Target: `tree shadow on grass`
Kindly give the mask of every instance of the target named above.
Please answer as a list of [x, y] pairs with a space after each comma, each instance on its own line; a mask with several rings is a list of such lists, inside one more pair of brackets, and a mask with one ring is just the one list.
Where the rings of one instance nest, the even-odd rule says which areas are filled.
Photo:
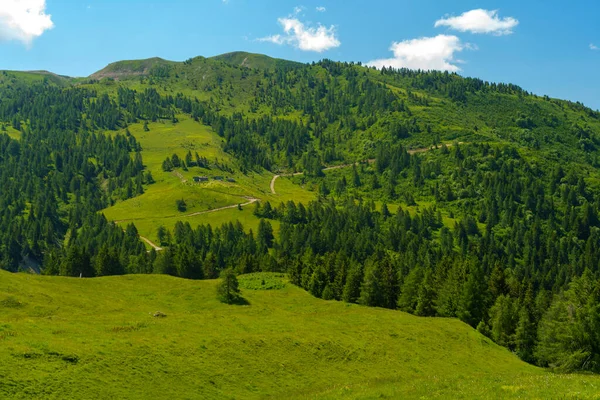
[[246, 299], [240, 295], [229, 298], [231, 299], [220, 298], [220, 301], [225, 304], [231, 305], [244, 306], [250, 305], [250, 302]]
[[250, 303], [248, 300], [241, 296], [239, 296], [230, 303], [228, 304], [232, 305], [245, 306], [250, 305]]

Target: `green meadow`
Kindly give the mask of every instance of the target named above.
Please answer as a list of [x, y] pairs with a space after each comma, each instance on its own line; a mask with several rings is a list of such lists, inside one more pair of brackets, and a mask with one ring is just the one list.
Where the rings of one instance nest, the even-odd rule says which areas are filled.
[[[306, 203], [316, 197], [315, 191], [293, 183], [285, 177], [278, 179], [276, 186], [277, 195], [270, 192], [270, 182], [273, 176], [268, 171], [241, 173], [230, 156], [222, 150], [222, 139], [208, 127], [181, 115], [178, 123], [166, 122], [148, 123], [149, 131], [145, 131], [142, 124], [132, 124], [128, 128], [142, 146], [142, 155], [145, 166], [156, 182], [146, 186], [144, 194], [115, 204], [101, 212], [110, 220], [124, 224], [133, 222], [141, 235], [152, 240], [157, 240], [157, 230], [161, 225], [171, 230], [177, 221], [185, 221], [194, 226], [201, 224], [209, 224], [217, 226], [238, 220], [248, 229], [256, 230], [259, 220], [252, 213], [254, 206], [250, 204], [243, 206], [241, 211], [236, 207], [219, 210], [220, 208], [247, 204], [253, 199], [272, 202], [273, 206], [290, 200]], [[165, 159], [175, 154], [183, 158], [188, 151], [206, 158], [210, 161], [230, 167], [234, 172], [225, 172], [215, 167], [207, 168], [192, 167], [185, 171], [179, 168], [171, 172], [162, 171], [162, 164]], [[184, 199], [188, 209], [184, 212], [177, 211], [176, 202], [180, 199]], [[209, 178], [208, 182], [194, 183], [193, 176], [205, 176]], [[211, 179], [216, 176], [231, 178], [236, 182], [218, 181]], [[273, 227], [278, 230], [278, 224], [276, 220]]]
[[[215, 296], [217, 281], [189, 281], [166, 276], [126, 276], [91, 279], [65, 278], [0, 272], [0, 398], [32, 399], [161, 398], [177, 399], [294, 398], [332, 399], [337, 398], [453, 398], [476, 399], [505, 398], [600, 398], [600, 380], [597, 376], [556, 374], [529, 365], [456, 319], [421, 318], [400, 312], [320, 300], [289, 284], [284, 275], [263, 273], [239, 277], [246, 306], [231, 306], [220, 303]], [[166, 316], [154, 317], [158, 311]]]

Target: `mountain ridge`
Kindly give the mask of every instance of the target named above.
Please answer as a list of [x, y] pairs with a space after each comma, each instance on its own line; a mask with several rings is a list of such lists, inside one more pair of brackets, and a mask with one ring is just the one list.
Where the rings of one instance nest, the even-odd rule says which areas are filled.
[[233, 67], [243, 67], [261, 69], [273, 69], [279, 66], [283, 66], [298, 67], [303, 65], [302, 63], [281, 59], [271, 57], [266, 55], [246, 52], [242, 51], [235, 51], [210, 57], [197, 56], [181, 62], [168, 60], [158, 57], [153, 57], [145, 59], [126, 60], [122, 60], [111, 63], [102, 69], [91, 74], [88, 78], [97, 79], [107, 78], [120, 79], [126, 79], [139, 76], [164, 75], [165, 71], [159, 71], [160, 68], [167, 68], [180, 67], [191, 64], [199, 60], [219, 61]]
[[[74, 77], [44, 70], [0, 70], [0, 72], [45, 75], [53, 76], [64, 79], [83, 79], [87, 78], [99, 80], [105, 78], [111, 78], [116, 80], [140, 77], [148, 77], [153, 75], [152, 67], [179, 67], [188, 65], [198, 60], [219, 61], [231, 67], [244, 67], [258, 69], [273, 69], [277, 67], [283, 67], [298, 68], [309, 64], [270, 56], [265, 54], [248, 52], [239, 50], [208, 57], [200, 56], [193, 57], [183, 61], [172, 61], [157, 56], [143, 59], [122, 60], [111, 62], [103, 68], [85, 77]], [[531, 92], [535, 96], [581, 105], [595, 112], [600, 112], [600, 110], [595, 109], [579, 101], [569, 100], [558, 97], [553, 97]], [[480, 80], [480, 78], [462, 75], [455, 73], [449, 73], [464, 79], [474, 79], [496, 85], [520, 86], [505, 82]], [[369, 68], [358, 62], [351, 62], [331, 61], [335, 63], [349, 64]], [[446, 73], [441, 71], [410, 70], [406, 71], [429, 73]], [[156, 75], [160, 77], [167, 72], [159, 71]]]

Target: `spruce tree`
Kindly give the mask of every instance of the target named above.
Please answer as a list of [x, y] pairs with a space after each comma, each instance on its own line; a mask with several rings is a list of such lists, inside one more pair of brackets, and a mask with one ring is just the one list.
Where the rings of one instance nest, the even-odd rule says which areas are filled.
[[229, 304], [233, 304], [237, 302], [241, 299], [241, 294], [237, 277], [231, 268], [227, 268], [221, 272], [221, 281], [217, 287], [217, 295], [219, 300], [224, 303]]

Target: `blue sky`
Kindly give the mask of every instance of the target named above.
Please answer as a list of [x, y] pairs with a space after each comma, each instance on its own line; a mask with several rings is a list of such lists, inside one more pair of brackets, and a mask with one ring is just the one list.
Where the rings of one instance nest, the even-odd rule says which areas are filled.
[[23, 70], [44, 69], [69, 76], [86, 76], [116, 60], [156, 57], [180, 61], [198, 55], [210, 56], [237, 50], [242, 50], [305, 62], [328, 58], [337, 60], [400, 66], [456, 70], [462, 75], [478, 77], [490, 81], [515, 83], [532, 92], [581, 102], [600, 110], [600, 49], [600, 26], [597, 21], [600, 5], [597, 1], [517, 0], [476, 1], [392, 0], [226, 0], [0, 0], [0, 69]]

